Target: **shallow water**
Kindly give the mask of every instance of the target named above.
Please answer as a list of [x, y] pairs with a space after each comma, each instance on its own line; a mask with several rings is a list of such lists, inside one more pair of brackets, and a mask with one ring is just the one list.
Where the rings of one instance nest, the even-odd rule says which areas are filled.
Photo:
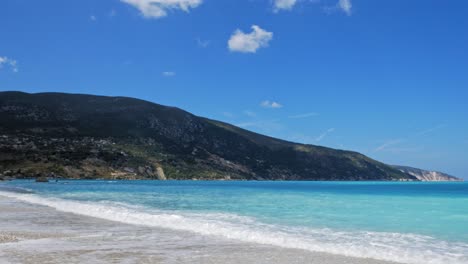
[[468, 183], [407, 183], [385, 182], [212, 182], [190, 181], [74, 181], [40, 184], [29, 181], [14, 181], [5, 185], [34, 192], [30, 194], [0, 190], [0, 194], [29, 202], [50, 206], [59, 210], [132, 224], [188, 231], [204, 235], [221, 237], [241, 241], [359, 257], [365, 257], [407, 263], [468, 263]]

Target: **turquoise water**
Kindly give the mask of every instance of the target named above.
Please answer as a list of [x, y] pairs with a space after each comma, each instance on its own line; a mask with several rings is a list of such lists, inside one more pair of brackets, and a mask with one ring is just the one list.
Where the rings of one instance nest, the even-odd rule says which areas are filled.
[[213, 182], [191, 181], [72, 181], [41, 184], [30, 181], [13, 181], [5, 185], [33, 192], [19, 193], [0, 191], [0, 195], [7, 195], [26, 201], [51, 206], [60, 210], [134, 224], [148, 225], [182, 230], [243, 241], [362, 257], [367, 257], [409, 263], [468, 263], [468, 183], [423, 183], [377, 182]]

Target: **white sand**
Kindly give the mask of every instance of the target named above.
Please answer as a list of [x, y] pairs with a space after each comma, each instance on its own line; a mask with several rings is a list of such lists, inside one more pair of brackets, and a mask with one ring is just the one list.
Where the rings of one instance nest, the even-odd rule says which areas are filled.
[[352, 258], [341, 256], [255, 244], [242, 243], [225, 239], [201, 236], [193, 233], [129, 225], [66, 213], [60, 212], [52, 208], [29, 204], [0, 196], [0, 264], [14, 263], [31, 264], [112, 263], [138, 264], [151, 263], [284, 263], [351, 264], [390, 264], [386, 262], [367, 259]]

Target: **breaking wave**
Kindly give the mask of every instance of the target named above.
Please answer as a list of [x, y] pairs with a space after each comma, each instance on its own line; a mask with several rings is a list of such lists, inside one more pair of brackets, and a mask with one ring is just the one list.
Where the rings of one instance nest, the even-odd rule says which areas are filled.
[[361, 231], [347, 232], [328, 229], [315, 229], [266, 224], [258, 221], [254, 218], [224, 213], [191, 213], [180, 211], [164, 211], [143, 207], [134, 206], [123, 203], [103, 202], [88, 202], [42, 197], [35, 194], [0, 191], [0, 195], [17, 199], [21, 201], [51, 207], [61, 211], [135, 225], [140, 225], [192, 232], [203, 235], [221, 237], [246, 242], [263, 244], [298, 249], [342, 255], [353, 257], [367, 258], [413, 264], [457, 264], [468, 263], [468, 244], [464, 243], [441, 241], [428, 236], [412, 234]]

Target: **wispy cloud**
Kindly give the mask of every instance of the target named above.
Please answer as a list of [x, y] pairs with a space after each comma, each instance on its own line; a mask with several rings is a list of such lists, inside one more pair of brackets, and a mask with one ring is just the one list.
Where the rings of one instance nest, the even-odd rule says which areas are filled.
[[447, 126], [446, 124], [439, 124], [439, 125], [411, 134], [405, 137], [400, 137], [402, 138], [388, 140], [384, 142], [380, 145], [374, 149], [374, 152], [384, 152], [382, 151], [396, 153], [421, 151], [424, 148], [420, 146], [418, 147], [408, 147], [401, 144], [401, 143], [409, 141], [411, 143], [414, 139], [418, 137], [425, 136], [433, 132], [443, 128]]
[[404, 141], [402, 140], [404, 139], [392, 139], [394, 140], [389, 140], [385, 142], [379, 146], [373, 151], [378, 152], [386, 150], [390, 147], [394, 146]]
[[170, 11], [177, 10], [181, 10], [185, 12], [189, 12], [190, 10], [195, 8], [202, 4], [202, 0], [121, 0], [121, 1], [130, 5], [138, 9], [145, 18], [159, 18], [167, 16], [169, 10]]
[[346, 149], [345, 145], [340, 143], [338, 143], [336, 144], [337, 148], [342, 150]]
[[223, 116], [227, 117], [228, 118], [232, 118], [236, 116], [230, 112], [223, 112], [223, 114], [222, 112]]
[[97, 21], [97, 17], [95, 15], [91, 15], [89, 18], [89, 20], [93, 22]]
[[295, 142], [297, 142], [305, 144], [316, 144], [322, 141], [328, 136], [335, 131], [335, 128], [329, 128], [321, 133], [321, 134], [317, 136], [313, 136], [300, 133], [295, 133], [287, 139]]
[[279, 120], [260, 120], [256, 121], [239, 123], [235, 124], [236, 126], [247, 129], [254, 129], [260, 132], [267, 133], [271, 133], [283, 129], [283, 127], [279, 122]]
[[121, 65], [125, 66], [132, 65], [134, 62], [131, 60], [124, 60], [126, 61], [122, 61]]
[[375, 149], [374, 148], [374, 152], [387, 152], [397, 154], [407, 152], [417, 152], [422, 150], [423, 148], [419, 146], [420, 147], [415, 147], [401, 146], [401, 142], [402, 143], [406, 141], [406, 139], [395, 139], [389, 140], [383, 143]]
[[249, 110], [245, 110], [243, 113], [247, 116], [252, 117], [256, 117], [257, 116], [255, 112]]
[[447, 127], [447, 125], [445, 124], [440, 124], [438, 125], [433, 127], [419, 132], [415, 135], [419, 136], [426, 135], [431, 133], [437, 130]]
[[0, 57], [0, 69], [5, 68], [3, 67], [8, 66], [14, 73], [18, 72], [18, 70], [17, 61], [7, 57]]
[[307, 113], [294, 115], [289, 116], [288, 118], [293, 119], [299, 119], [312, 117], [317, 116], [319, 116], [319, 114], [314, 112], [309, 112], [311, 113]]
[[297, 0], [274, 0], [274, 12], [277, 12], [281, 10], [291, 10], [297, 2]]
[[277, 102], [273, 101], [266, 100], [260, 103], [261, 108], [262, 107], [265, 108], [270, 108], [275, 109], [282, 108], [283, 106], [283, 105]]
[[317, 142], [319, 142], [326, 138], [326, 137], [335, 131], [335, 128], [330, 128], [328, 129], [318, 136], [315, 140]]
[[117, 11], [115, 9], [111, 9], [108, 14], [109, 17], [111, 18], [117, 16]]
[[162, 75], [166, 77], [172, 77], [176, 75], [176, 73], [172, 71], [166, 71], [162, 72]]
[[209, 46], [210, 42], [209, 40], [202, 40], [201, 38], [197, 38], [196, 41], [198, 46], [202, 48], [207, 48]]
[[248, 33], [245, 33], [239, 29], [238, 29], [233, 33], [228, 41], [228, 46], [229, 50], [233, 52], [250, 53], [256, 53], [259, 48], [263, 48], [268, 46], [269, 42], [273, 39], [273, 33], [265, 30], [256, 25], [252, 25], [252, 32]]
[[388, 152], [396, 154], [412, 152], [418, 152], [422, 150], [424, 148], [418, 147], [388, 147], [390, 148], [386, 148], [385, 151]]
[[300, 133], [295, 133], [288, 137], [288, 139], [289, 141], [296, 142], [304, 144], [312, 144], [316, 143], [315, 138], [316, 140], [316, 137], [307, 135]]
[[259, 125], [261, 123], [259, 122], [241, 122], [243, 123], [238, 123], [234, 125], [242, 128], [254, 127]]

